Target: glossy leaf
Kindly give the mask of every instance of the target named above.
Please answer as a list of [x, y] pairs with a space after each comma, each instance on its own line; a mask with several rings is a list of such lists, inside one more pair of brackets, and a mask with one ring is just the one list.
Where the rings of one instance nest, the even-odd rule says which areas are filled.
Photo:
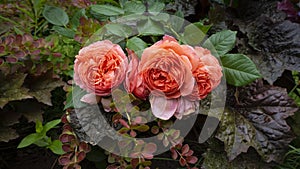
[[150, 3], [150, 4], [148, 8], [148, 12], [153, 13], [151, 14], [156, 14], [160, 12], [164, 9], [165, 5], [164, 3], [158, 1]]
[[44, 8], [43, 15], [47, 21], [54, 25], [61, 26], [66, 26], [68, 24], [69, 20], [69, 18], [66, 12], [62, 9], [57, 7], [51, 6], [46, 5]]
[[56, 154], [61, 155], [65, 153], [62, 149], [62, 144], [59, 140], [55, 140], [53, 141], [52, 141], [50, 145], [48, 147], [52, 152]]
[[124, 14], [124, 10], [120, 8], [110, 5], [91, 5], [91, 11], [97, 14], [100, 14], [106, 16], [115, 16]]
[[41, 121], [39, 120], [37, 120], [36, 123], [35, 127], [36, 131], [36, 133], [41, 133], [43, 129], [43, 126]]
[[183, 37], [183, 38], [185, 42], [186, 43], [190, 45], [199, 45], [202, 40], [204, 39], [205, 35], [206, 34], [195, 25], [193, 24], [189, 24], [191, 25], [186, 26], [184, 30]]
[[120, 37], [124, 37], [126, 38], [130, 36], [132, 32], [131, 26], [130, 28], [128, 25], [115, 23], [109, 23], [111, 24], [107, 24], [105, 25], [106, 31], [107, 33], [115, 35]]
[[132, 50], [139, 56], [141, 56], [143, 50], [148, 47], [147, 43], [145, 42], [141, 39], [137, 37], [133, 37], [129, 39], [126, 44], [126, 47]]
[[126, 2], [124, 6], [124, 10], [126, 14], [142, 14], [144, 13], [146, 9], [145, 5], [141, 2], [137, 1], [129, 1], [127, 2]]
[[236, 39], [236, 33], [238, 32], [228, 30], [224, 30], [224, 31], [219, 32], [210, 36], [204, 43], [203, 46], [211, 51], [213, 55], [217, 57], [222, 56], [228, 52], [234, 47]]
[[163, 29], [163, 25], [161, 23], [157, 22], [156, 22], [150, 18], [147, 18], [149, 19], [139, 21], [137, 24], [137, 27], [139, 34], [144, 35], [163, 35], [165, 33]]
[[33, 133], [29, 135], [28, 135], [24, 138], [22, 140], [18, 146], [17, 148], [21, 148], [26, 147], [41, 139], [41, 138], [44, 136], [38, 133]]
[[261, 77], [261, 76], [257, 69], [255, 64], [253, 63], [251, 59], [244, 55], [240, 54], [227, 54], [223, 56], [222, 55], [221, 60], [222, 64], [227, 83], [228, 83], [235, 86], [242, 86], [247, 84], [255, 80], [256, 79]]
[[46, 123], [43, 128], [43, 133], [45, 133], [56, 126], [61, 122], [61, 119], [56, 119], [58, 120], [54, 120]]
[[66, 28], [58, 26], [53, 26], [53, 27], [52, 29], [59, 34], [65, 36], [69, 38], [74, 38], [75, 36], [75, 32], [73, 30]]

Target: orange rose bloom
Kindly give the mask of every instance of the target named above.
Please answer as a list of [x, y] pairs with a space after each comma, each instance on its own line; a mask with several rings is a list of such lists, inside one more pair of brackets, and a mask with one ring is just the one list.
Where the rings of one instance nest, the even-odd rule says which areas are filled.
[[196, 81], [192, 94], [187, 97], [191, 100], [197, 100], [205, 98], [212, 90], [218, 86], [221, 80], [222, 74], [222, 69], [217, 59], [212, 55], [211, 54], [209, 50], [201, 47], [195, 47], [195, 53], [196, 53], [195, 57], [191, 59], [191, 61], [199, 64], [195, 64], [192, 70], [194, 76]]
[[89, 45], [81, 49], [76, 57], [74, 68], [74, 80], [77, 85], [91, 93], [100, 96], [106, 96], [111, 94], [111, 90], [122, 83], [125, 77], [126, 70], [128, 66], [128, 60], [125, 54], [119, 45], [115, 44], [108, 40], [99, 41]]
[[179, 98], [181, 96], [187, 96], [192, 92], [194, 84], [194, 79], [191, 70], [192, 66], [184, 50], [180, 44], [172, 37], [165, 35], [163, 40], [159, 41], [150, 47], [145, 49], [142, 55], [141, 60], [139, 66], [139, 72], [144, 82], [146, 87], [150, 90], [152, 95], [157, 96], [163, 96], [169, 99], [175, 98]]

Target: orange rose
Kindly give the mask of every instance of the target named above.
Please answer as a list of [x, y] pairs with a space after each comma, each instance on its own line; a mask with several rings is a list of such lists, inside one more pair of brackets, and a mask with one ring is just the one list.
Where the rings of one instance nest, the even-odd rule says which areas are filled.
[[128, 60], [125, 54], [119, 45], [115, 44], [107, 40], [103, 41], [99, 41], [92, 44], [81, 49], [76, 57], [74, 68], [74, 80], [77, 85], [91, 93], [100, 96], [106, 96], [111, 94], [111, 89], [121, 84], [125, 77], [126, 70], [128, 66]]
[[129, 50], [127, 50], [128, 52], [128, 56], [130, 60], [130, 61], [127, 72], [126, 73], [126, 77], [124, 85], [125, 88], [128, 93], [131, 93], [137, 97], [144, 100], [148, 97], [149, 93], [149, 89], [148, 91], [144, 84], [141, 75], [138, 74], [138, 68], [139, 60], [135, 53], [133, 51]]
[[188, 97], [191, 100], [197, 100], [205, 98], [212, 90], [218, 86], [221, 80], [222, 74], [222, 69], [217, 59], [212, 55], [211, 54], [209, 50], [201, 47], [195, 47], [195, 53], [196, 53], [195, 57], [191, 59], [191, 62], [197, 63], [199, 64], [194, 64], [192, 71], [196, 81], [192, 94]]
[[188, 95], [192, 92], [194, 84], [194, 79], [191, 71], [192, 67], [191, 63], [186, 55], [187, 54], [179, 43], [172, 37], [165, 35], [161, 41], [159, 41], [150, 47], [145, 49], [142, 55], [141, 60], [139, 66], [139, 71], [146, 86], [151, 92], [152, 95], [157, 96], [163, 96], [169, 99], [179, 98], [180, 96], [184, 96]]

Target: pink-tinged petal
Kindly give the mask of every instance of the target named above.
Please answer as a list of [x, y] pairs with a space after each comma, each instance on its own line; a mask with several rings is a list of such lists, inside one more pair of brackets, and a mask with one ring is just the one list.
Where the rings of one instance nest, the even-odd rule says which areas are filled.
[[150, 96], [150, 99], [151, 109], [154, 116], [163, 120], [167, 120], [171, 118], [174, 114], [177, 108], [178, 104], [178, 103], [177, 99], [167, 99], [164, 97], [154, 96]]
[[106, 112], [110, 112], [112, 110], [110, 106], [112, 101], [112, 98], [110, 97], [106, 98], [108, 97], [102, 97], [101, 99], [101, 103], [103, 107]]
[[164, 35], [163, 40], [164, 41], [172, 41], [177, 42], [177, 40], [173, 37], [168, 35]]
[[175, 114], [174, 114], [176, 118], [181, 119], [182, 117], [182, 116], [191, 114], [192, 113], [196, 112], [196, 110], [197, 110], [199, 106], [199, 102], [198, 100], [196, 101], [191, 101], [188, 99], [184, 97], [180, 97], [182, 98], [179, 98], [178, 102], [178, 106]]
[[80, 102], [81, 101], [89, 104], [96, 104], [100, 101], [101, 97], [94, 95], [96, 94], [90, 93], [85, 95], [81, 98]]

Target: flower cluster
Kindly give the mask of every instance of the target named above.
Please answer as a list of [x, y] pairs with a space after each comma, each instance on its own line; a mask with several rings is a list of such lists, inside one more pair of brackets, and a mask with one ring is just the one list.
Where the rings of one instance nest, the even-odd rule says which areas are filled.
[[149, 99], [153, 115], [158, 118], [165, 120], [170, 119], [173, 115], [179, 119], [183, 116], [195, 112], [200, 100], [204, 98], [215, 88], [219, 85], [222, 75], [222, 69], [217, 59], [205, 48], [179, 44], [177, 40], [171, 36], [165, 35], [162, 39], [144, 50], [140, 60], [133, 51], [127, 49], [128, 57], [119, 45], [113, 43], [108, 40], [100, 41], [94, 43], [81, 49], [76, 57], [74, 68], [74, 79], [75, 83], [88, 92], [81, 100], [88, 103], [97, 103], [102, 96], [109, 96], [113, 90], [123, 83], [124, 87], [128, 93], [132, 94], [141, 100], [145, 100]]

